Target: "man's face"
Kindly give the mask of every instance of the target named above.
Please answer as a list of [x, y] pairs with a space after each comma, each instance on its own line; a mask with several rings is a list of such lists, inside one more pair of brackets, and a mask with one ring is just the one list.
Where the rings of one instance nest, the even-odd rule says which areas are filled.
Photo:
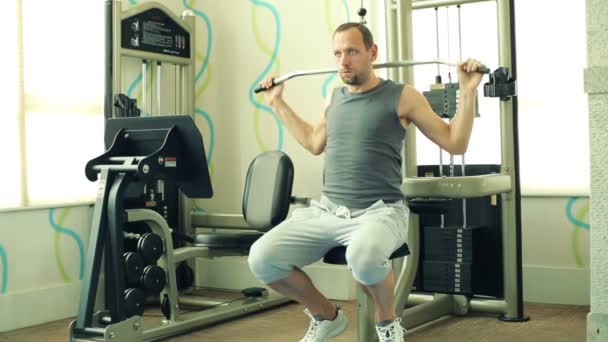
[[350, 29], [336, 33], [333, 40], [333, 47], [335, 59], [339, 74], [344, 83], [348, 85], [352, 85], [356, 86], [364, 83], [369, 79], [372, 67], [372, 63], [375, 58], [375, 46], [368, 50], [365, 46], [362, 35], [355, 27]]

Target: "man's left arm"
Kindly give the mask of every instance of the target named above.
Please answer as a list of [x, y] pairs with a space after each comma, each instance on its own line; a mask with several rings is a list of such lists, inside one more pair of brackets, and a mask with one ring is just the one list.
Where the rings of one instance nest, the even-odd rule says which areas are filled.
[[407, 126], [410, 122], [417, 126], [425, 136], [445, 150], [452, 154], [464, 154], [467, 150], [474, 119], [476, 90], [480, 83], [483, 75], [476, 72], [479, 67], [483, 66], [480, 62], [470, 59], [458, 66], [459, 86], [459, 97], [457, 113], [449, 125], [435, 113], [426, 99], [421, 93], [411, 86], [405, 86], [399, 101], [399, 116], [403, 125]]

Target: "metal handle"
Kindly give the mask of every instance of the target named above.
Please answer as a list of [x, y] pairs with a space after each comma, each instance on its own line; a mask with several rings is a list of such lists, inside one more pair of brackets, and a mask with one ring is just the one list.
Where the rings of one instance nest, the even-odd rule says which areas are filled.
[[[273, 79], [272, 86], [268, 88], [258, 87], [253, 91], [256, 93], [269, 89], [292, 78], [303, 76], [317, 75], [334, 73], [338, 72], [336, 67], [332, 68], [305, 70], [296, 71], [285, 74]], [[399, 61], [375, 64], [373, 65], [373, 69], [407, 67], [418, 65], [437, 64], [441, 64], [451, 66], [458, 66], [459, 63], [441, 60], [411, 61], [406, 60], [402, 61]], [[490, 74], [490, 69], [486, 67], [483, 67], [476, 71], [482, 74]]]

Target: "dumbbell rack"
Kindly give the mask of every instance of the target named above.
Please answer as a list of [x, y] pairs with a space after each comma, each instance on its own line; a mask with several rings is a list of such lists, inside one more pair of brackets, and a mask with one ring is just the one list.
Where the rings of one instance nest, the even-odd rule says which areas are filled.
[[[94, 209], [90, 240], [82, 292], [75, 329], [83, 332], [94, 326], [93, 313], [101, 269], [102, 257], [105, 257], [105, 307], [107, 311], [107, 318], [100, 319], [114, 323], [121, 322], [132, 316], [142, 313], [145, 293], [136, 287], [129, 287], [125, 261], [141, 257], [148, 266], [146, 275], [152, 276], [151, 286], [146, 289], [156, 293], [163, 288], [166, 276], [163, 270], [154, 265], [171, 243], [167, 244], [165, 238], [166, 232], [157, 232], [139, 237], [137, 245], [125, 253], [125, 233], [123, 229], [125, 225], [124, 208], [125, 194], [129, 184], [137, 179], [147, 181], [161, 179], [185, 181], [193, 171], [184, 170], [188, 163], [180, 161], [180, 167], [165, 164], [164, 160], [170, 156], [181, 157], [183, 149], [187, 149], [178, 130], [179, 125], [183, 131], [195, 131], [192, 120], [189, 116], [175, 117], [175, 122], [170, 128], [149, 130], [117, 128], [112, 130], [113, 122], [107, 122], [106, 139], [112, 141], [111, 147], [103, 154], [87, 163], [85, 170], [88, 179], [92, 181], [99, 180], [99, 188]], [[210, 196], [212, 192], [209, 186], [203, 185], [209, 181], [208, 174], [183, 189], [200, 197]], [[160, 118], [155, 118], [150, 124], [159, 126], [164, 121]], [[147, 283], [142, 274], [136, 273], [133, 278], [139, 278], [141, 283]], [[194, 161], [196, 171], [207, 165]], [[166, 269], [175, 277], [173, 264]], [[135, 271], [141, 268], [136, 265]]]
[[[154, 181], [158, 179], [175, 182], [182, 193], [190, 198], [210, 198], [213, 194], [201, 136], [190, 115], [158, 117], [112, 119], [107, 121], [106, 140], [112, 142], [107, 152], [88, 162], [85, 171], [89, 180], [99, 180], [99, 189], [95, 204], [80, 302], [77, 318], [70, 325], [70, 342], [95, 341], [136, 342], [160, 339], [236, 317], [249, 314], [288, 302], [287, 298], [263, 289], [249, 289], [244, 298], [226, 303], [216, 300], [194, 296], [178, 295], [178, 283], [176, 275], [176, 265], [197, 257], [213, 257], [229, 255], [240, 255], [241, 251], [221, 250], [198, 246], [174, 249], [171, 229], [162, 215], [151, 209], [126, 209], [124, 205], [126, 190], [134, 181]], [[127, 233], [127, 244], [136, 242], [137, 247], [127, 247], [127, 253], [135, 251], [154, 272], [164, 270], [165, 285], [160, 279], [163, 275], [151, 276], [153, 285], [148, 286], [148, 291], [155, 294], [164, 285], [158, 295], [165, 318], [159, 322], [143, 322], [141, 308], [126, 301], [141, 302], [141, 297], [134, 287], [128, 287], [125, 268], [125, 225], [144, 224], [150, 231], [139, 235]], [[105, 258], [105, 307], [94, 313], [101, 270], [102, 258]], [[179, 309], [181, 304], [202, 307], [214, 306], [205, 310], [185, 313]], [[176, 162], [168, 164], [163, 162], [169, 158], [175, 158]], [[139, 286], [147, 282], [139, 277]]]

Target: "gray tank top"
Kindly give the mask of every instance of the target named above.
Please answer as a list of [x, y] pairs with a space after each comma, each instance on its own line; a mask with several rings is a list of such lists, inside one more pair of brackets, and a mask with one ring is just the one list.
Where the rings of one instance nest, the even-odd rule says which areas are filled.
[[327, 144], [325, 150], [325, 161], [322, 193], [334, 203], [351, 208], [367, 208], [377, 201], [393, 202], [404, 199], [401, 190], [401, 152], [405, 131], [398, 120], [397, 107], [403, 85], [394, 83], [389, 80], [381, 80], [378, 86], [363, 93], [350, 93], [346, 87], [334, 89], [331, 102], [326, 112], [327, 136]]

